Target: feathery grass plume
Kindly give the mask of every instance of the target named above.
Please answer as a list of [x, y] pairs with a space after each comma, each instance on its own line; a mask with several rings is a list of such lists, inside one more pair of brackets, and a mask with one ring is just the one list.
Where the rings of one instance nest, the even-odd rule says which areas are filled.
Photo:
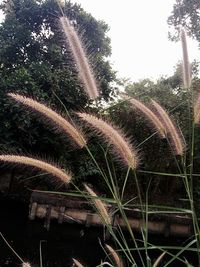
[[150, 122], [154, 127], [161, 138], [166, 138], [165, 128], [161, 121], [159, 120], [158, 116], [151, 111], [151, 110], [138, 100], [137, 100], [133, 98], [129, 99], [127, 96], [124, 98], [130, 102], [132, 106], [134, 106], [140, 110]]
[[166, 253], [166, 251], [164, 251], [156, 260], [154, 264], [153, 263], [153, 267], [158, 267], [159, 265]]
[[114, 249], [110, 246], [106, 244], [106, 246], [105, 244], [107, 250], [110, 254], [112, 257], [116, 267], [124, 267], [124, 265], [120, 257]]
[[183, 59], [183, 77], [184, 87], [186, 88], [190, 88], [191, 82], [191, 72], [189, 60], [188, 53], [187, 44], [186, 33], [183, 27], [180, 31], [180, 36], [182, 45]]
[[22, 267], [31, 267], [30, 263], [26, 262], [23, 262]]
[[152, 100], [151, 101], [151, 102], [162, 122], [165, 127], [167, 133], [169, 137], [169, 141], [171, 144], [172, 149], [174, 150], [174, 154], [177, 155], [183, 155], [185, 146], [184, 147], [184, 142], [181, 135], [178, 131], [176, 127], [167, 113], [156, 101]]
[[73, 258], [72, 259], [76, 267], [84, 267], [79, 261]]
[[108, 213], [104, 203], [100, 199], [99, 200], [97, 195], [89, 186], [88, 187], [85, 183], [84, 186], [86, 190], [89, 194], [92, 198], [93, 196], [92, 200], [101, 217], [106, 225], [109, 224], [111, 224], [111, 219]]
[[49, 173], [58, 178], [63, 182], [65, 183], [69, 183], [70, 182], [72, 178], [71, 174], [63, 171], [59, 168], [55, 166], [44, 161], [39, 160], [32, 158], [23, 156], [11, 155], [0, 155], [0, 161], [9, 162], [13, 163], [22, 164], [38, 168], [45, 172]]
[[59, 19], [61, 27], [65, 35], [68, 44], [72, 53], [77, 69], [79, 75], [81, 80], [84, 85], [85, 92], [87, 93], [91, 100], [92, 99], [96, 99], [99, 95], [99, 94], [96, 82], [91, 68], [85, 52], [83, 46], [83, 45], [74, 28], [70, 23], [70, 22], [66, 16], [64, 16]]
[[8, 95], [18, 102], [22, 103], [22, 104], [27, 106], [38, 112], [47, 118], [55, 124], [58, 128], [63, 130], [67, 135], [71, 137], [74, 142], [81, 148], [85, 146], [86, 144], [86, 140], [80, 130], [78, 130], [70, 123], [60, 115], [48, 107], [30, 98], [17, 94], [12, 93], [8, 93]]
[[200, 91], [195, 98], [194, 105], [194, 123], [197, 124], [200, 122]]
[[126, 166], [128, 166], [133, 169], [136, 169], [137, 166], [139, 161], [136, 150], [133, 147], [125, 136], [119, 128], [115, 127], [101, 119], [96, 117], [93, 115], [85, 113], [77, 113], [77, 114], [81, 119], [85, 121], [94, 129], [95, 129], [98, 134], [103, 135], [112, 147], [115, 154]]

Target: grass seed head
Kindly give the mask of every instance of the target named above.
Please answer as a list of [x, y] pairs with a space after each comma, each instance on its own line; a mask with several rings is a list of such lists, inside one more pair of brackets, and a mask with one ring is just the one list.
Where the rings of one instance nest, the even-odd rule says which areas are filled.
[[84, 186], [89, 195], [92, 197], [92, 201], [94, 204], [100, 215], [103, 220], [103, 221], [106, 225], [111, 224], [111, 219], [108, 213], [104, 203], [102, 200], [98, 199], [98, 197], [96, 193], [88, 186], [85, 183]]
[[84, 267], [79, 261], [73, 258], [73, 260], [72, 258], [74, 265], [75, 263], [75, 267]]
[[70, 123], [64, 118], [59, 114], [50, 108], [45, 105], [38, 102], [37, 101], [27, 97], [18, 94], [10, 93], [7, 95], [11, 97], [16, 101], [19, 102], [26, 106], [30, 107], [33, 110], [39, 113], [46, 118], [52, 122], [56, 125], [56, 127], [60, 129], [65, 133], [67, 134], [67, 136], [71, 138], [75, 144], [82, 148], [86, 145], [86, 140], [82, 132], [75, 127], [75, 126]]
[[182, 137], [182, 135], [177, 128], [175, 124], [172, 120], [168, 114], [161, 105], [159, 105], [156, 101], [152, 100], [151, 101], [151, 102], [164, 126], [168, 135], [171, 148], [172, 148], [175, 155], [183, 155], [185, 148], [184, 141]]
[[112, 150], [117, 158], [126, 166], [127, 166], [133, 169], [136, 169], [138, 165], [139, 161], [139, 159], [136, 151], [131, 144], [122, 131], [122, 130], [103, 120], [93, 115], [85, 113], [77, 113], [80, 118], [85, 121], [91, 127], [96, 131], [96, 133], [103, 137], [112, 147]]
[[13, 155], [0, 155], [0, 161], [13, 163], [22, 164], [29, 166], [35, 167], [41, 170], [51, 174], [55, 177], [56, 177], [61, 181], [64, 183], [68, 184], [71, 181], [72, 177], [70, 173], [65, 172], [56, 166], [53, 165], [44, 161], [28, 157]]
[[165, 128], [163, 124], [160, 120], [158, 116], [142, 103], [140, 101], [133, 98], [127, 100], [134, 106], [142, 112], [147, 119], [157, 132], [160, 137], [162, 138], [166, 138]]
[[183, 77], [184, 87], [186, 88], [190, 88], [191, 84], [191, 69], [189, 61], [187, 45], [187, 41], [185, 29], [183, 27], [180, 31], [180, 36], [182, 45], [183, 59]]
[[23, 262], [22, 265], [22, 267], [31, 267], [30, 263], [26, 262]]
[[94, 100], [95, 99], [99, 96], [99, 93], [94, 75], [88, 59], [84, 50], [84, 47], [81, 41], [74, 28], [70, 23], [70, 22], [66, 16], [64, 16], [59, 19], [61, 27], [66, 38], [66, 43], [69, 47], [72, 53], [74, 60], [80, 79], [82, 82], [84, 86], [85, 91], [89, 98]]
[[194, 105], [194, 109], [193, 113], [194, 111], [193, 117], [194, 115], [194, 123], [197, 124], [200, 122], [200, 91], [195, 98]]
[[111, 246], [106, 244], [105, 247], [106, 245], [106, 249], [110, 254], [114, 262], [116, 267], [124, 267], [124, 266], [123, 262], [118, 254]]

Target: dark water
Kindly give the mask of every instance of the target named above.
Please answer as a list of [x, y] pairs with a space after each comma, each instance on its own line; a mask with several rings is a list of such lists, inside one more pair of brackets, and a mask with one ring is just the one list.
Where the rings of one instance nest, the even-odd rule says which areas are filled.
[[[23, 260], [30, 262], [32, 267], [36, 267], [40, 266], [40, 256], [39, 251], [40, 247], [40, 243], [42, 240], [42, 249], [43, 267], [68, 267], [73, 266], [72, 262], [72, 258], [75, 258], [79, 260], [88, 267], [97, 266], [103, 260], [107, 258], [100, 244], [100, 239], [103, 244], [103, 228], [88, 228], [79, 225], [65, 224], [60, 225], [55, 222], [51, 223], [50, 231], [48, 231], [44, 228], [42, 220], [38, 220], [32, 222], [28, 220], [28, 206], [15, 200], [0, 199], [0, 230], [7, 240], [12, 246]], [[2, 239], [0, 239], [0, 267], [14, 267], [21, 266], [21, 262], [8, 247]], [[173, 245], [175, 246], [183, 244], [184, 239], [178, 238], [165, 238], [162, 236], [151, 236], [149, 242], [159, 245]], [[197, 267], [198, 265], [196, 256], [188, 253], [185, 255], [193, 266]], [[150, 253], [151, 258], [155, 259], [161, 254], [153, 252]], [[185, 266], [185, 264], [174, 262], [175, 263], [168, 265], [174, 267], [180, 266]], [[135, 259], [138, 259], [138, 255], [134, 254]], [[138, 234], [137, 238], [142, 238]]]

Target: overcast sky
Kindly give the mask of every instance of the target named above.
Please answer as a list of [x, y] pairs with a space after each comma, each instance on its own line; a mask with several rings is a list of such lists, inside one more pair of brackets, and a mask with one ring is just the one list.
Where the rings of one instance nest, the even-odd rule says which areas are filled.
[[[71, 2], [80, 3], [83, 8], [97, 19], [103, 20], [111, 27], [107, 35], [111, 38], [112, 50], [112, 54], [111, 61], [115, 70], [117, 70], [121, 77], [129, 77], [134, 81], [144, 78], [157, 78], [162, 75], [169, 75], [173, 73], [174, 67], [178, 61], [182, 59], [182, 52], [180, 43], [174, 43], [168, 40], [168, 34], [169, 28], [167, 24], [167, 19], [173, 9], [174, 0], [91, 0], [71, 0]], [[196, 43], [189, 40], [188, 43], [190, 60], [199, 59], [200, 50], [198, 50]]]
[[[167, 17], [171, 14], [175, 0], [91, 0], [71, 0], [71, 2], [79, 3], [85, 10], [93, 15], [97, 20], [103, 20], [109, 25], [110, 29], [107, 35], [111, 38], [112, 56], [110, 60], [114, 69], [118, 71], [118, 76], [120, 77], [131, 78], [132, 81], [136, 81], [143, 78], [151, 78], [156, 79], [163, 75], [173, 75], [174, 67], [178, 61], [182, 59], [181, 42], [175, 43], [168, 40], [168, 34], [169, 28], [167, 24]], [[188, 39], [189, 56], [190, 60], [199, 59], [200, 51], [196, 42]]]

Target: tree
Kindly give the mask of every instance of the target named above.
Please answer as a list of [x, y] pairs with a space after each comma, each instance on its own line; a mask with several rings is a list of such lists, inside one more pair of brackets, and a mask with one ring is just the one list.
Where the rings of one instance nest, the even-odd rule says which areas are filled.
[[[174, 5], [173, 9], [172, 14], [168, 19], [168, 23], [170, 26], [174, 26], [175, 30], [178, 30], [180, 26], [184, 26], [187, 30], [187, 32], [191, 37], [195, 39], [200, 43], [200, 4], [199, 0], [178, 0], [176, 4]], [[177, 34], [171, 36], [172, 40], [176, 40], [177, 38]]]
[[[3, 150], [37, 153], [45, 154], [50, 157], [64, 159], [65, 164], [68, 158], [69, 144], [62, 146], [62, 138], [57, 137], [51, 130], [47, 130], [34, 116], [28, 116], [31, 112], [18, 111], [18, 105], [10, 101], [7, 96], [7, 92], [17, 92], [21, 94], [25, 94], [49, 105], [53, 108], [65, 112], [64, 105], [68, 112], [85, 108], [90, 103], [82, 88], [83, 86], [77, 78], [77, 73], [74, 63], [59, 26], [58, 19], [61, 15], [60, 10], [55, 0], [5, 0], [0, 7], [3, 11], [5, 15], [5, 19], [0, 27], [0, 116], [1, 124], [0, 135], [2, 142], [0, 146]], [[76, 27], [81, 34], [84, 41], [87, 52], [90, 56], [91, 62], [96, 74], [102, 98], [106, 101], [112, 97], [113, 89], [110, 83], [115, 80], [115, 75], [107, 59], [111, 52], [110, 41], [106, 34], [108, 30], [108, 26], [102, 21], [98, 21], [82, 9], [80, 5], [67, 2], [64, 8], [64, 12]], [[21, 133], [23, 130], [23, 138]]]

